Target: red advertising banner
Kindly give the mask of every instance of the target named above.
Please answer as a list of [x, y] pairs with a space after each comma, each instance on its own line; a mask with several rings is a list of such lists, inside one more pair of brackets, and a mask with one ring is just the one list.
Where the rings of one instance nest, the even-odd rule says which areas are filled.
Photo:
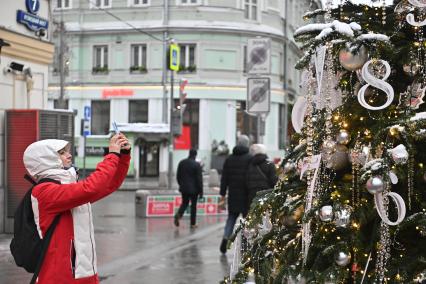
[[[147, 196], [146, 217], [164, 217], [173, 216], [178, 210], [182, 202], [181, 196], [163, 195], [152, 196]], [[221, 215], [226, 214], [226, 210], [219, 208], [218, 204], [220, 199], [220, 195], [205, 195], [203, 200], [198, 200], [197, 205], [197, 215]], [[190, 207], [189, 205], [185, 213], [189, 213]]]
[[191, 149], [191, 137], [190, 126], [182, 126], [182, 135], [174, 139], [174, 149], [179, 150], [187, 150]]

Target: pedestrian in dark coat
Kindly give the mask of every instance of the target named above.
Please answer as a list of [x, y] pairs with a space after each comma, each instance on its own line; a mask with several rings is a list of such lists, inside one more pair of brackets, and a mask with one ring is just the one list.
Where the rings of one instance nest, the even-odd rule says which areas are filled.
[[247, 178], [248, 200], [248, 208], [249, 208], [257, 192], [273, 188], [278, 180], [276, 172], [275, 166], [272, 162], [268, 160], [266, 153], [266, 147], [262, 144], [253, 144], [250, 148], [250, 152], [253, 156], [249, 164], [247, 172]]
[[179, 190], [182, 195], [182, 203], [178, 211], [175, 215], [174, 220], [174, 224], [179, 227], [179, 220], [183, 215], [185, 211], [189, 204], [189, 201], [191, 201], [191, 205], [190, 218], [191, 228], [196, 228], [196, 221], [197, 199], [203, 197], [203, 188], [202, 171], [201, 166], [195, 159], [198, 152], [194, 149], [189, 150], [189, 157], [181, 161], [178, 166], [177, 173], [177, 181], [179, 186]]
[[227, 158], [224, 164], [221, 180], [220, 191], [221, 197], [223, 201], [228, 191], [228, 216], [224, 231], [223, 239], [220, 246], [220, 250], [222, 253], [226, 253], [227, 242], [233, 231], [234, 226], [239, 215], [246, 216], [248, 211], [247, 204], [246, 172], [251, 156], [249, 153], [249, 138], [245, 135], [238, 136], [237, 146], [234, 147], [232, 155]]

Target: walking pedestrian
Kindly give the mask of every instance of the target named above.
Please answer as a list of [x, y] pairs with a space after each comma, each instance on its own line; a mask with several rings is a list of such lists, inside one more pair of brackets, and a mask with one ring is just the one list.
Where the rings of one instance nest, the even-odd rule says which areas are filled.
[[71, 165], [72, 161], [71, 148], [68, 141], [52, 139], [38, 141], [28, 146], [23, 155], [23, 162], [28, 173], [37, 184], [32, 189], [31, 201], [36, 225], [40, 238], [43, 238], [56, 216], [59, 215], [59, 220], [53, 233], [36, 283], [43, 284], [99, 283], [97, 272], [94, 231], [92, 219], [91, 204], [117, 190], [127, 175], [130, 159], [130, 143], [122, 133], [112, 136], [109, 142], [109, 152], [97, 166], [95, 171], [83, 181], [77, 181], [76, 171]]
[[250, 161], [247, 172], [247, 178], [248, 200], [248, 208], [249, 208], [257, 192], [273, 188], [278, 180], [276, 172], [275, 166], [272, 162], [268, 160], [268, 156], [266, 154], [266, 147], [262, 144], [253, 144], [250, 148], [250, 154], [253, 156]]
[[179, 226], [179, 221], [182, 217], [190, 202], [191, 202], [190, 217], [190, 228], [197, 228], [196, 219], [197, 203], [197, 199], [203, 197], [203, 190], [202, 169], [200, 164], [195, 160], [198, 152], [194, 149], [189, 150], [189, 157], [180, 161], [178, 166], [177, 173], [177, 180], [182, 197], [182, 203], [178, 211], [174, 217], [174, 222], [175, 226]]
[[237, 219], [241, 213], [244, 218], [248, 213], [247, 202], [246, 173], [251, 157], [249, 150], [249, 138], [245, 135], [240, 135], [238, 138], [237, 145], [233, 149], [232, 155], [231, 155], [226, 159], [223, 168], [220, 187], [221, 202], [223, 202], [227, 193], [228, 193], [228, 216], [225, 227], [222, 241], [220, 245], [220, 250], [222, 253], [226, 253], [228, 240], [232, 233]]

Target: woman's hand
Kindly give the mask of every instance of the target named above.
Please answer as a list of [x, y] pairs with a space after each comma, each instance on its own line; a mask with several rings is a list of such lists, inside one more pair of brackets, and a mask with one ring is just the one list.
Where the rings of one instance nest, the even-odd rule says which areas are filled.
[[120, 133], [119, 134], [115, 134], [115, 135], [111, 137], [109, 144], [109, 152], [112, 153], [120, 153], [120, 150], [123, 149], [130, 149], [130, 144], [128, 140], [125, 136], [124, 134]]

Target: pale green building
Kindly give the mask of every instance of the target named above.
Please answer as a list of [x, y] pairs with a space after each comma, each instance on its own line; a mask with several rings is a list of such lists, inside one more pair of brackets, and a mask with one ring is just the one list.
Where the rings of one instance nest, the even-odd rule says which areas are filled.
[[[80, 137], [85, 105], [91, 107], [91, 135], [87, 140], [87, 166], [92, 167], [99, 160], [106, 142], [106, 136], [114, 120], [123, 127], [134, 143], [133, 162], [129, 174], [136, 177], [155, 176], [168, 171], [168, 108], [163, 107], [170, 93], [170, 75], [165, 88], [163, 73], [164, 60], [163, 37], [173, 38], [181, 48], [181, 71], [174, 75], [177, 83], [182, 77], [188, 80], [185, 112], [183, 116], [184, 131], [189, 131], [187, 137], [178, 142], [182, 148], [194, 147], [200, 151], [198, 157], [209, 170], [211, 163], [211, 146], [213, 141], [225, 141], [232, 150], [238, 134], [248, 134], [255, 143], [258, 136], [257, 119], [245, 113], [248, 75], [246, 71], [247, 43], [248, 39], [259, 37], [271, 39], [271, 101], [270, 110], [265, 122], [264, 135], [259, 138], [267, 147], [269, 156], [272, 160], [281, 158], [284, 152], [288, 120], [285, 108], [286, 102], [292, 102], [298, 94], [300, 75], [293, 67], [301, 54], [292, 38], [293, 30], [303, 24], [302, 16], [305, 11], [321, 7], [319, 1], [301, 0], [169, 0], [167, 4], [162, 0], [55, 0], [54, 5], [54, 16], [57, 22], [64, 21], [66, 31], [63, 35], [65, 74], [65, 96], [68, 108], [77, 110], [76, 121], [76, 137]], [[49, 94], [50, 107], [54, 107], [60, 95], [58, 57], [51, 68]], [[180, 159], [187, 156], [187, 150], [175, 149], [173, 153], [174, 171]], [[58, 25], [55, 34], [57, 55], [60, 54], [60, 26]], [[179, 98], [179, 87], [174, 88], [175, 99]], [[77, 139], [76, 144], [81, 146], [83, 140]], [[77, 161], [81, 167], [80, 156]]]

